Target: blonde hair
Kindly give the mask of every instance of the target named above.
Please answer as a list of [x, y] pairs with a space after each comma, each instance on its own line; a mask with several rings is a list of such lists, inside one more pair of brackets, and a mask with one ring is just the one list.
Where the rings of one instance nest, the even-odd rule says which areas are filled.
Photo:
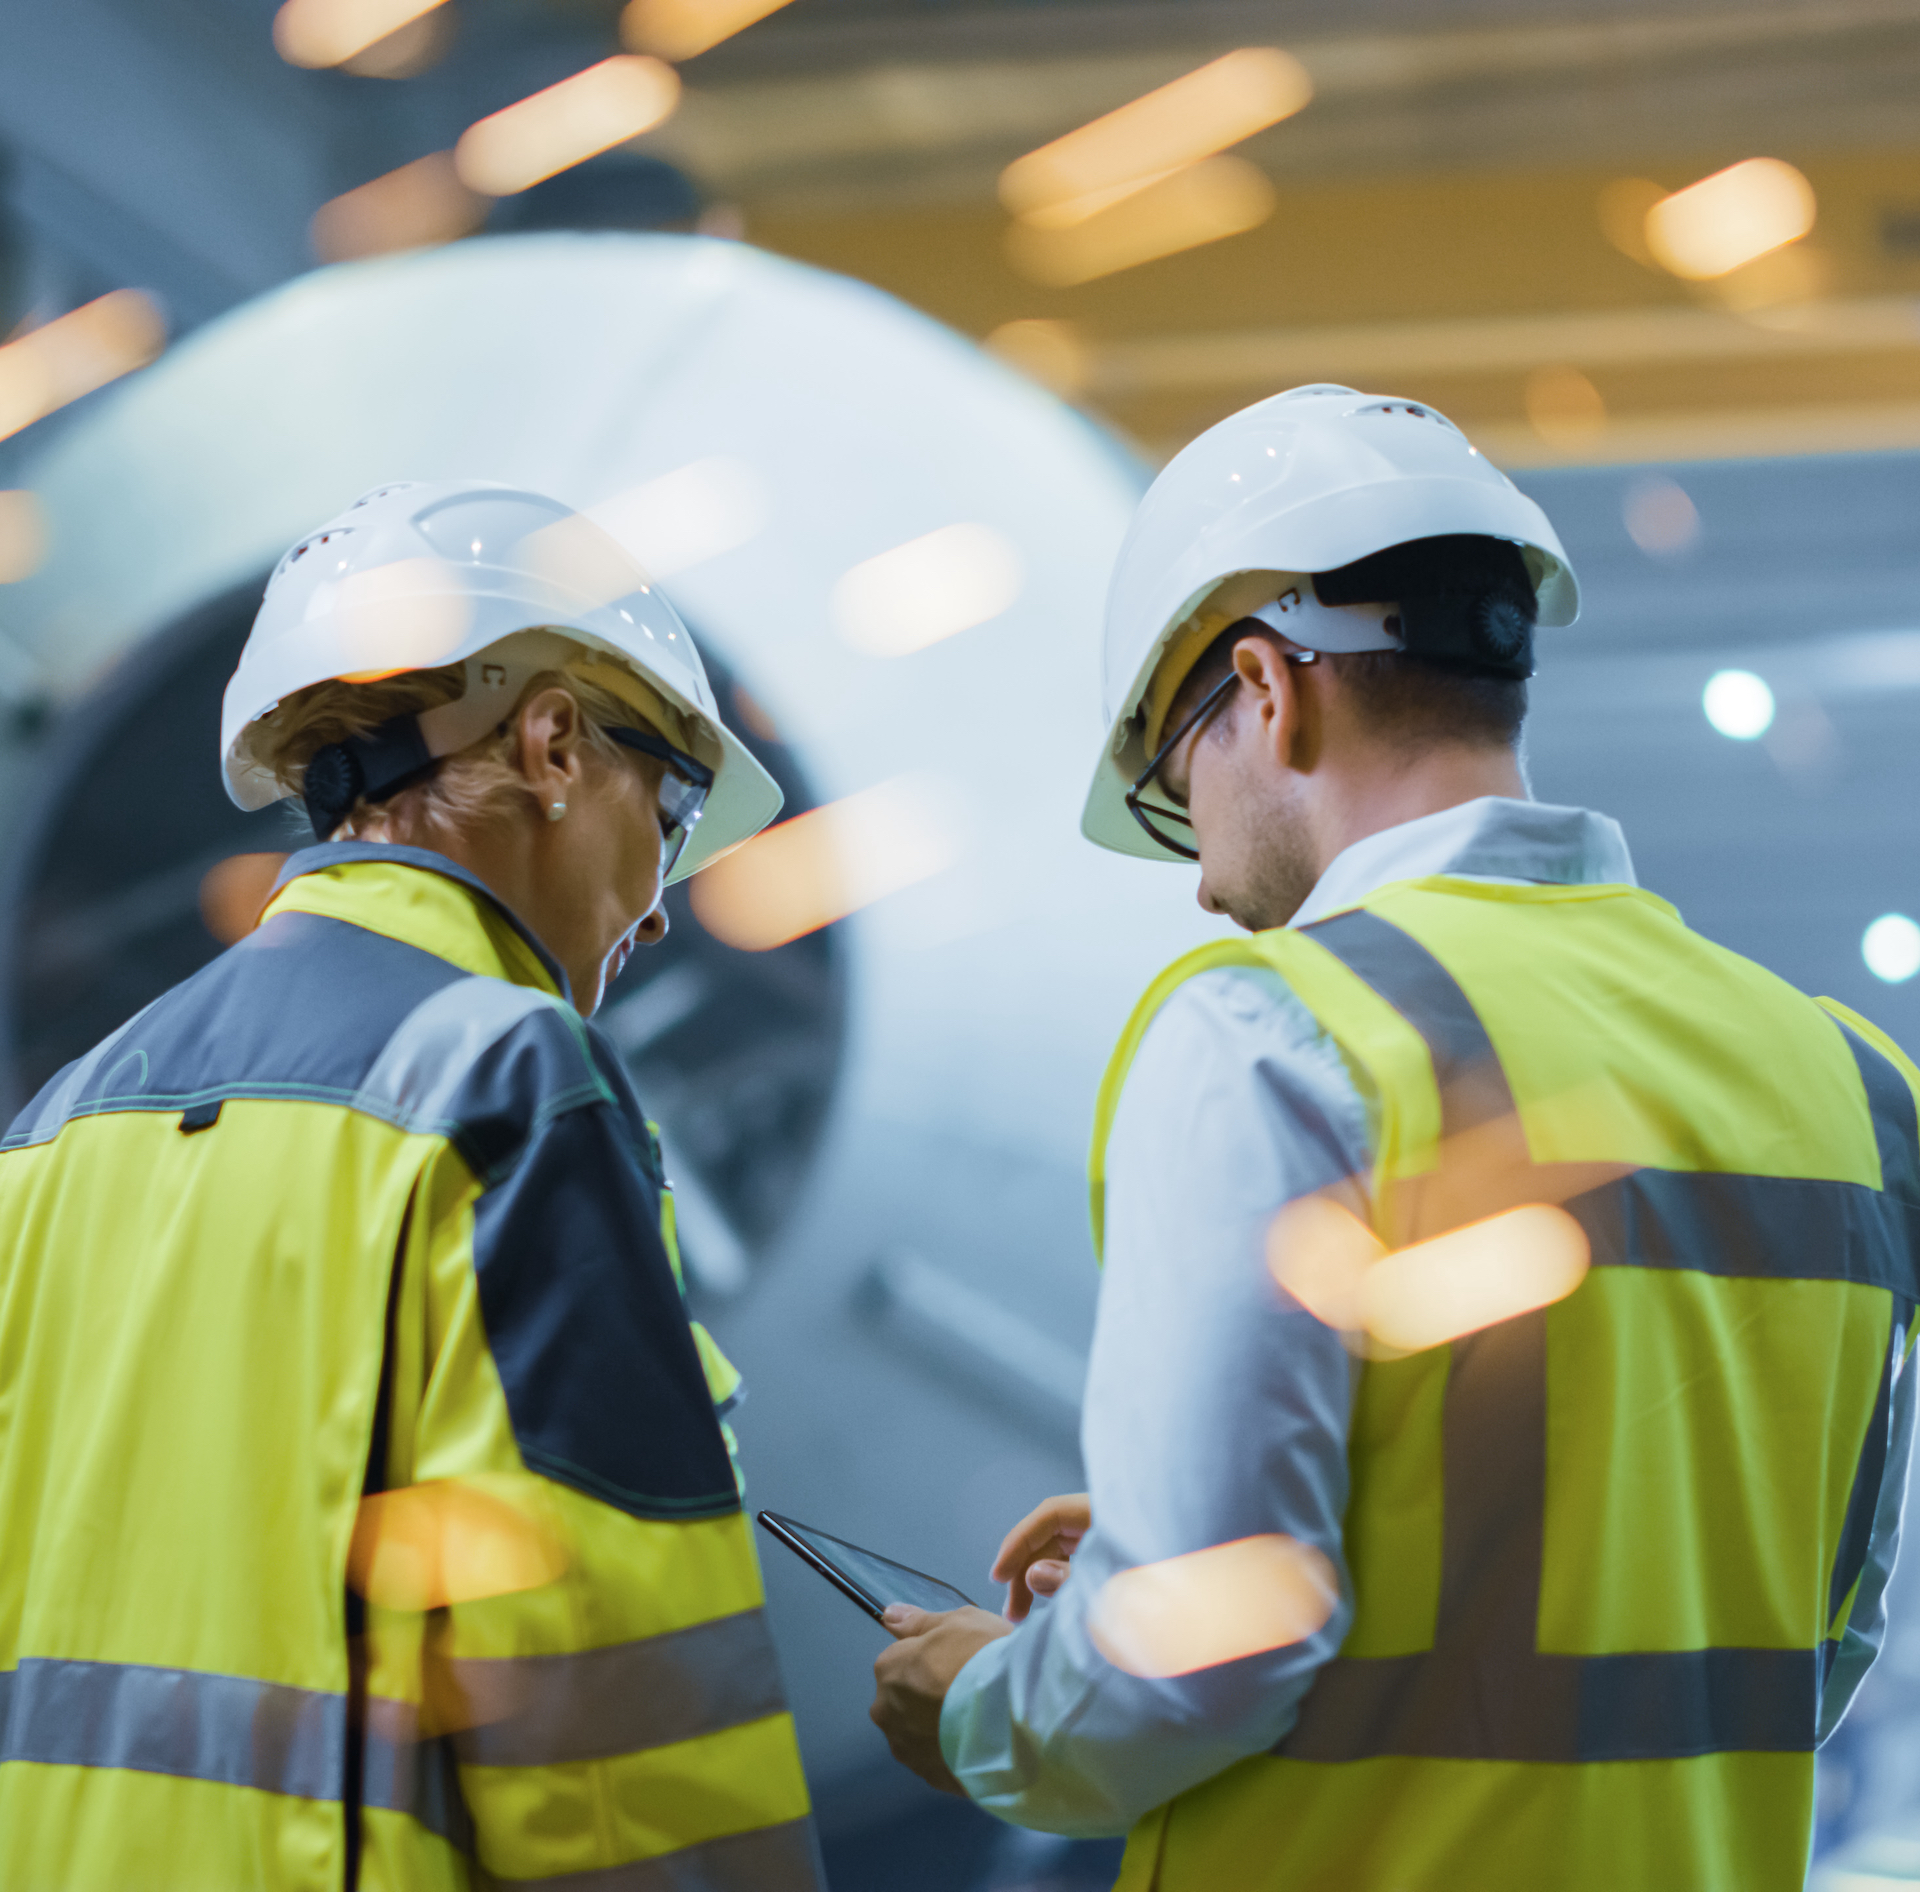
[[[431, 773], [377, 802], [359, 797], [333, 832], [351, 839], [373, 820], [399, 830], [426, 846], [509, 818], [530, 799], [526, 782], [515, 766], [513, 718], [529, 698], [551, 686], [565, 690], [579, 706], [585, 750], [610, 767], [623, 767], [627, 753], [606, 732], [609, 727], [645, 727], [686, 748], [685, 719], [637, 680], [582, 652], [582, 662], [539, 673], [528, 682], [511, 712], [483, 737], [442, 760]], [[462, 696], [465, 668], [458, 664], [359, 683], [328, 679], [291, 695], [261, 722], [251, 747], [289, 795], [303, 797], [306, 766], [327, 745], [365, 735], [394, 718], [435, 708]], [[645, 716], [626, 698], [637, 695], [653, 699]]]

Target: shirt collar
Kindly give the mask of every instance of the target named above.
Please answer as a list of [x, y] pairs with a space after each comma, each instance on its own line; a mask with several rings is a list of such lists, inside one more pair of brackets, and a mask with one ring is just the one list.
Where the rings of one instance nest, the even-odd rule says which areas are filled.
[[1301, 927], [1356, 905], [1383, 886], [1403, 880], [1439, 876], [1544, 884], [1637, 884], [1624, 835], [1616, 821], [1589, 810], [1485, 796], [1397, 825], [1354, 842], [1331, 862], [1290, 924]]
[[290, 883], [303, 876], [357, 863], [376, 863], [416, 868], [455, 882], [483, 900], [532, 952], [564, 1000], [572, 1004], [570, 983], [563, 967], [523, 920], [477, 875], [435, 851], [393, 844], [357, 840], [325, 843], [299, 850], [288, 857], [276, 879], [268, 903]]

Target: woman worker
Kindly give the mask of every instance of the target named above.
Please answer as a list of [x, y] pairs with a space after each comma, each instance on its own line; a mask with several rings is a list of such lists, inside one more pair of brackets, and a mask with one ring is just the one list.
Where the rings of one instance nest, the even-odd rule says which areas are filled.
[[608, 1041], [585, 1023], [633, 947], [664, 936], [661, 889], [772, 819], [780, 793], [723, 722], [686, 628], [603, 534], [556, 502], [499, 486], [382, 487], [289, 550], [274, 573], [224, 706], [225, 780], [242, 807], [300, 798], [320, 843], [290, 857], [256, 931], [53, 1079], [0, 1149], [0, 1885], [81, 1891], [516, 1886], [551, 1892], [803, 1892], [818, 1885], [809, 1809], [721, 1416], [737, 1378], [685, 1314], [659, 1152]]

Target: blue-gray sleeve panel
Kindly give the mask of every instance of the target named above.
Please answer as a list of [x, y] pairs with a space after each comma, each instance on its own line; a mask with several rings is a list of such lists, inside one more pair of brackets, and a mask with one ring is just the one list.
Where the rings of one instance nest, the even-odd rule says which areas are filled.
[[601, 1102], [549, 1118], [529, 1137], [517, 1161], [475, 1201], [473, 1240], [483, 1318], [521, 1451], [530, 1468], [641, 1518], [675, 1520], [726, 1515], [740, 1508], [732, 1468], [658, 1225], [660, 1195], [636, 1151], [629, 1125], [615, 1103]]
[[410, 1015], [437, 992], [468, 975], [428, 952], [345, 922], [298, 912], [278, 916], [164, 995], [75, 1063], [55, 1075], [15, 1121], [4, 1147], [46, 1141], [73, 1117], [128, 1110], [169, 1111], [232, 1097], [288, 1098], [353, 1104], [384, 1049]]

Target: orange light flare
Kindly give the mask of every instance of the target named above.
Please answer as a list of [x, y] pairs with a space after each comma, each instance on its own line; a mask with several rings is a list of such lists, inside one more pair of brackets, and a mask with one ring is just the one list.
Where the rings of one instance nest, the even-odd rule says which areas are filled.
[[1551, 447], [1574, 453], [1593, 444], [1606, 431], [1609, 419], [1604, 399], [1592, 380], [1579, 369], [1567, 364], [1538, 367], [1526, 377], [1522, 394], [1528, 419], [1537, 435]]
[[631, 51], [654, 54], [666, 60], [681, 61], [691, 58], [788, 5], [791, 0], [629, 0], [620, 15], [618, 29], [621, 43]]
[[1677, 276], [1699, 282], [1722, 276], [1807, 235], [1816, 220], [1817, 202], [1809, 181], [1794, 166], [1772, 158], [1749, 158], [1656, 201], [1644, 214], [1644, 240], [1654, 260]]
[[1269, 1270], [1277, 1284], [1323, 1323], [1344, 1334], [1355, 1351], [1384, 1358], [1432, 1347], [1563, 1299], [1581, 1285], [1590, 1261], [1588, 1238], [1577, 1220], [1557, 1205], [1633, 1172], [1633, 1164], [1572, 1161], [1533, 1163], [1519, 1118], [1506, 1113], [1443, 1141], [1434, 1168], [1401, 1184], [1414, 1227], [1442, 1231], [1392, 1249], [1340, 1197], [1363, 1202], [1365, 1189], [1356, 1180], [1288, 1203], [1270, 1223], [1265, 1244]]
[[1237, 143], [1301, 110], [1313, 97], [1313, 80], [1299, 60], [1277, 48], [1259, 47], [1233, 51], [1024, 156], [1003, 171], [999, 188], [1002, 202], [1011, 213], [1041, 227], [1061, 228], [1082, 222], [1126, 196]]
[[1370, 1343], [1357, 1349], [1383, 1358], [1423, 1351], [1564, 1299], [1580, 1285], [1589, 1267], [1589, 1243], [1579, 1223], [1561, 1207], [1543, 1203], [1525, 1204], [1391, 1252], [1352, 1212], [1325, 1197], [1307, 1197], [1281, 1211], [1268, 1230], [1268, 1263], [1276, 1282], [1325, 1324]]
[[516, 1488], [526, 1481], [504, 1478], [430, 1481], [365, 1497], [359, 1506], [349, 1549], [348, 1583], [378, 1608], [417, 1612], [541, 1587], [564, 1573], [569, 1560], [536, 1492]]
[[1058, 320], [1025, 318], [1003, 323], [983, 339], [987, 350], [1050, 390], [1067, 399], [1084, 391], [1090, 378], [1091, 365], [1086, 347], [1073, 323]]
[[309, 229], [314, 251], [326, 263], [444, 244], [472, 233], [484, 222], [491, 199], [468, 189], [459, 178], [450, 152], [437, 152], [378, 177], [321, 205]]
[[215, 863], [202, 877], [199, 893], [200, 912], [209, 933], [224, 946], [234, 944], [254, 929], [287, 856], [283, 853], [262, 852], [235, 854]]
[[453, 156], [459, 179], [471, 191], [494, 197], [514, 194], [664, 123], [679, 103], [680, 81], [672, 67], [652, 56], [625, 54], [613, 56], [473, 124], [459, 139]]
[[441, 559], [422, 557], [401, 560], [349, 575], [339, 587], [334, 619], [343, 662], [354, 666], [341, 672], [342, 680], [362, 683], [450, 661], [471, 621], [473, 602], [462, 588], [459, 574]]
[[930, 783], [907, 775], [885, 782], [772, 827], [707, 867], [690, 882], [690, 900], [696, 920], [715, 938], [740, 950], [765, 951], [840, 920], [882, 898], [947, 870], [959, 855], [958, 843]]
[[1152, 1678], [1175, 1676], [1295, 1644], [1315, 1634], [1329, 1620], [1339, 1600], [1337, 1577], [1329, 1560], [1317, 1550], [1279, 1533], [1242, 1539], [1120, 1572], [1106, 1582], [1093, 1606], [1089, 1628], [1096, 1646], [1111, 1664], [1133, 1675]]
[[445, 0], [287, 0], [275, 17], [272, 34], [277, 52], [290, 64], [311, 69], [339, 66], [439, 8]]
[[0, 439], [5, 439], [65, 405], [154, 360], [166, 345], [165, 324], [156, 300], [141, 290], [117, 289], [0, 347]]

